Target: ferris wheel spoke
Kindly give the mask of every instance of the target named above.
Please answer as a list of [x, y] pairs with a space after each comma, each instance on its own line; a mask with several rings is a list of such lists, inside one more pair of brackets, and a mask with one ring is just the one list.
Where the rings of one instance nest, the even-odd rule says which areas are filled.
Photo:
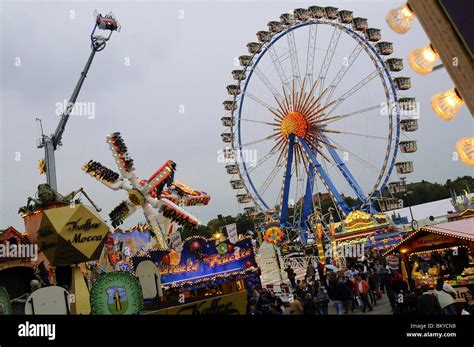
[[335, 119], [328, 122], [326, 123], [328, 124], [334, 122], [338, 120], [346, 119], [347, 118], [355, 115], [360, 114], [366, 113], [377, 109], [378, 111], [381, 107], [379, 103], [378, 105], [373, 106], [362, 109], [355, 111], [342, 115], [341, 115]]
[[347, 91], [337, 99], [335, 99], [336, 101], [335, 105], [327, 113], [331, 113], [338, 107], [347, 99], [358, 91], [377, 76], [379, 75], [380, 71], [378, 68], [371, 73]]
[[263, 164], [276, 154], [278, 152], [275, 150], [270, 150], [266, 155], [253, 166], [250, 166], [249, 170], [248, 168], [248, 173], [250, 173], [257, 169], [257, 168]]
[[307, 53], [306, 60], [306, 70], [305, 75], [308, 79], [310, 85], [313, 85], [314, 62], [316, 47], [317, 37], [317, 33], [318, 25], [310, 25], [308, 37]]
[[356, 136], [370, 138], [378, 139], [388, 141], [389, 139], [389, 138], [378, 136], [366, 134], [356, 133], [352, 132], [338, 131], [330, 131], [328, 132], [339, 134]]
[[283, 68], [280, 60], [273, 46], [268, 50], [269, 54], [282, 84], [282, 86], [287, 87], [289, 88], [289, 84], [285, 72]]
[[336, 75], [330, 84], [328, 88], [329, 88], [329, 93], [327, 94], [326, 103], [330, 100], [331, 100], [333, 94], [337, 87], [358, 57], [363, 48], [360, 44], [356, 44], [356, 46], [347, 59], [347, 63], [344, 62], [341, 68]]
[[250, 119], [240, 118], [240, 121], [255, 123], [257, 123], [267, 125], [274, 126], [278, 126], [278, 124], [277, 123], [273, 123], [261, 121], [255, 120]]
[[270, 173], [265, 179], [262, 184], [257, 191], [260, 196], [264, 195], [275, 179], [278, 175], [278, 174], [283, 167], [283, 163], [280, 163], [275, 166]]
[[261, 99], [254, 95], [248, 92], [245, 92], [245, 96], [267, 109], [272, 109], [274, 108], [267, 103]]
[[288, 45], [289, 49], [291, 65], [292, 68], [293, 78], [297, 83], [299, 86], [301, 82], [300, 74], [299, 63], [294, 33], [295, 32], [291, 31], [286, 35], [287, 37]]
[[237, 147], [238, 148], [240, 149], [248, 146], [256, 144], [270, 140], [279, 135], [276, 133], [274, 133], [270, 135], [260, 139], [243, 144]]
[[364, 159], [360, 157], [356, 154], [341, 145], [333, 139], [332, 140], [332, 141], [336, 146], [339, 150], [346, 152], [356, 160], [369, 169], [370, 169], [376, 173], [378, 173], [381, 171], [378, 169], [369, 162]]
[[324, 59], [320, 71], [318, 78], [320, 82], [320, 92], [321, 94], [324, 88], [324, 83], [329, 67], [330, 66], [336, 49], [342, 32], [342, 30], [340, 30], [336, 27], [334, 27], [333, 33]]
[[266, 76], [262, 72], [258, 67], [257, 65], [254, 69], [255, 74], [256, 74], [266, 87], [273, 95], [276, 99], [278, 99], [282, 100], [283, 98], [276, 88]]

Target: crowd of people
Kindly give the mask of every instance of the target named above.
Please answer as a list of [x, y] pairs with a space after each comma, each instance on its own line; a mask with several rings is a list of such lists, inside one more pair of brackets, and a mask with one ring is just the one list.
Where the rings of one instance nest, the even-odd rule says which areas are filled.
[[[387, 297], [393, 314], [411, 315], [438, 314], [453, 315], [461, 313], [455, 302], [456, 291], [440, 278], [433, 292], [426, 286], [410, 291], [399, 270], [388, 267], [383, 258], [368, 255], [365, 259], [341, 270], [332, 270], [318, 262], [308, 265], [305, 277], [298, 279], [294, 270], [289, 266], [285, 269], [291, 288], [290, 293], [283, 299], [272, 291], [257, 286], [253, 289], [248, 301], [247, 312], [251, 315], [276, 315], [285, 314], [328, 315], [330, 305], [335, 308], [335, 314], [342, 315], [357, 312], [367, 313], [373, 310], [383, 296]], [[474, 314], [474, 304], [472, 291], [468, 291], [462, 314]]]

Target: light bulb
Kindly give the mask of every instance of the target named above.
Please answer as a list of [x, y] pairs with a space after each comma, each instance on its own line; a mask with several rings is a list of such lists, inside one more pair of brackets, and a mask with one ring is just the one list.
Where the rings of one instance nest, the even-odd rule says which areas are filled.
[[418, 49], [412, 50], [408, 56], [408, 61], [412, 69], [416, 72], [422, 75], [428, 74], [432, 71], [435, 64], [439, 57], [438, 53], [436, 52], [431, 44], [422, 47]]
[[464, 103], [461, 97], [455, 88], [454, 88], [445, 92], [437, 93], [432, 99], [432, 107], [435, 112], [441, 119], [445, 120], [449, 120], [453, 119], [456, 115], [460, 108]]
[[464, 163], [470, 166], [474, 167], [474, 137], [469, 137], [471, 138], [464, 138], [460, 139], [456, 145], [456, 150], [459, 156]]
[[410, 28], [413, 21], [415, 17], [414, 13], [408, 4], [406, 4], [400, 7], [390, 10], [386, 17], [387, 23], [391, 29], [397, 33], [402, 34], [406, 33]]

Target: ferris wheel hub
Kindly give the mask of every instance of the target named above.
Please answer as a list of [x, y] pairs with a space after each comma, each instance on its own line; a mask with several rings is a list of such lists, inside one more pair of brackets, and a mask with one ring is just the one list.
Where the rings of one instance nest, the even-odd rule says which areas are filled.
[[291, 133], [295, 135], [303, 138], [307, 136], [308, 130], [308, 121], [306, 117], [300, 112], [289, 112], [282, 120], [280, 126], [280, 131], [282, 135], [287, 139]]

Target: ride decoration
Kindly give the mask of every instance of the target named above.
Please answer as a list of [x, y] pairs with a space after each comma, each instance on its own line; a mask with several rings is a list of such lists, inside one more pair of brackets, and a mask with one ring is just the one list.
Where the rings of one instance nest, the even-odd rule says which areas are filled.
[[102, 274], [94, 283], [91, 290], [91, 306], [92, 314], [101, 315], [109, 315], [138, 314], [143, 308], [143, 295], [139, 280], [134, 276], [129, 273], [120, 271]]
[[[119, 173], [107, 168], [103, 165], [91, 160], [82, 168], [85, 172], [112, 190], [126, 190], [129, 198], [123, 201], [110, 212], [109, 216], [114, 228], [120, 225], [139, 208], [143, 210], [146, 220], [150, 225], [160, 250], [168, 250], [169, 246], [166, 239], [167, 235], [163, 225], [160, 226], [159, 218], [163, 216], [171, 221], [190, 229], [197, 227], [201, 223], [198, 219], [166, 197], [171, 196], [178, 202], [185, 201], [188, 195], [183, 193], [178, 198], [177, 187], [183, 187], [174, 183], [174, 175], [177, 164], [170, 160], [166, 161], [149, 179], [139, 181], [135, 173], [134, 162], [129, 153], [128, 149], [119, 131], [107, 136], [107, 142], [116, 162]], [[205, 194], [199, 194], [201, 198]], [[163, 194], [166, 190], [167, 194]]]
[[40, 175], [44, 175], [46, 172], [46, 164], [44, 159], [40, 159], [42, 160], [38, 160], [38, 165], [37, 169], [39, 170]]
[[[353, 12], [332, 7], [311, 6], [282, 14], [278, 20], [268, 22], [268, 29], [257, 32], [257, 41], [248, 43], [248, 53], [239, 57], [240, 68], [232, 70], [233, 83], [226, 86], [230, 98], [222, 102], [226, 113], [221, 119], [225, 131], [220, 135], [225, 146], [223, 153], [232, 188], [237, 191], [236, 196], [244, 211], [254, 215], [262, 212], [274, 214], [290, 240], [298, 238], [307, 245], [310, 233], [307, 223], [309, 216], [315, 213], [321, 201], [312, 194], [325, 190], [335, 207], [339, 218], [343, 219], [355, 208], [373, 214], [380, 210], [384, 211], [395, 207], [393, 194], [388, 183], [396, 169], [398, 176], [414, 172], [413, 162], [406, 159], [397, 162], [397, 158], [417, 151], [416, 140], [400, 141], [401, 132], [409, 133], [418, 130], [416, 100], [403, 94], [411, 87], [410, 77], [393, 75], [403, 70], [403, 59], [390, 57], [394, 51], [392, 42], [382, 41], [381, 29], [369, 27], [367, 19], [353, 16]], [[249, 165], [245, 150], [248, 146], [265, 155], [254, 165]], [[353, 191], [359, 206], [349, 206], [342, 191]], [[345, 57], [342, 61], [333, 57]], [[290, 207], [294, 216], [289, 216]]]
[[207, 239], [199, 236], [193, 236], [182, 241], [184, 246], [178, 263], [173, 261], [173, 252], [168, 253], [157, 250], [149, 250], [142, 252], [138, 252], [130, 257], [130, 265], [133, 274], [141, 262], [151, 260], [156, 265], [161, 276], [161, 283], [163, 287], [168, 288], [186, 287], [195, 289], [208, 287], [213, 285], [235, 280], [241, 278], [248, 278], [256, 274], [258, 269], [255, 263], [255, 248], [250, 237], [246, 237], [236, 242], [223, 253], [224, 248], [221, 243], [230, 246], [231, 242], [227, 239], [216, 245], [214, 238]]
[[36, 234], [37, 236], [36, 242], [44, 255], [53, 266], [65, 266], [99, 259], [104, 245], [109, 228], [102, 219], [99, 214], [82, 204], [79, 204], [73, 207], [69, 206], [59, 207], [48, 209], [44, 211]]
[[265, 231], [264, 236], [264, 240], [270, 243], [277, 244], [283, 240], [284, 234], [282, 228], [278, 227], [271, 227], [266, 230]]
[[18, 213], [25, 217], [30, 214], [34, 213], [36, 211], [40, 211], [51, 208], [70, 205], [71, 204], [80, 204], [82, 200], [74, 198], [79, 194], [83, 194], [93, 206], [97, 212], [101, 211], [89, 197], [85, 191], [81, 188], [68, 194], [64, 196], [57, 192], [56, 190], [49, 186], [50, 185], [46, 183], [38, 185], [36, 196], [35, 198], [31, 197], [27, 197], [27, 204], [19, 208]]
[[324, 248], [324, 229], [321, 220], [321, 215], [318, 213], [314, 213], [316, 214], [312, 214], [309, 218], [308, 224], [310, 225], [312, 231], [315, 233], [317, 250], [318, 250], [318, 255], [321, 262], [321, 263], [325, 264], [326, 260], [326, 254]]

